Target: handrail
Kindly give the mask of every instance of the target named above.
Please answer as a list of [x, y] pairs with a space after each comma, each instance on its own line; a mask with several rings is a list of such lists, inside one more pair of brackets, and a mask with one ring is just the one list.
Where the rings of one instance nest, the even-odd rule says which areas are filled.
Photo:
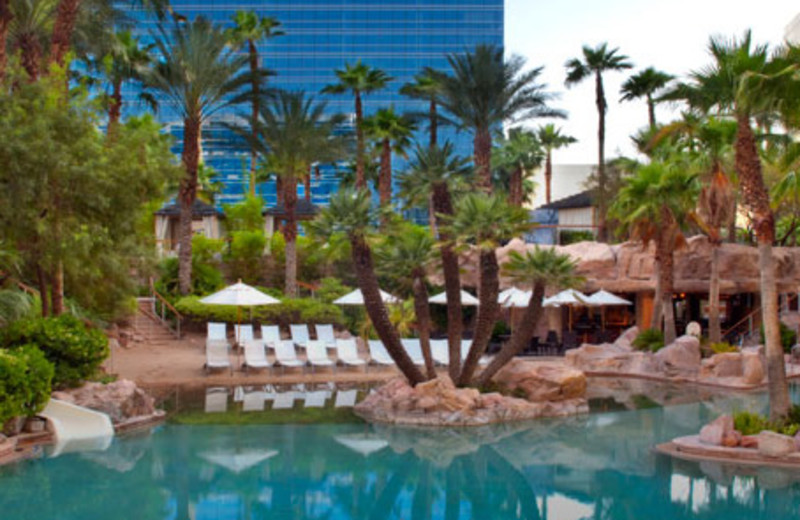
[[[153, 308], [153, 315], [163, 323], [168, 329], [173, 330], [165, 316], [164, 309], [166, 308], [174, 314], [175, 318], [175, 330], [173, 331], [179, 340], [181, 337], [181, 324], [183, 317], [171, 303], [156, 290], [153, 278], [151, 276], [150, 280], [150, 284], [153, 300], [152, 304]], [[161, 315], [159, 316], [156, 310], [156, 301], [161, 302]]]
[[[727, 336], [728, 334], [736, 329], [756, 315], [762, 311], [762, 307], [758, 306], [753, 310], [733, 325], [726, 330], [721, 333], [723, 337]], [[789, 303], [799, 295], [790, 292], [789, 299]]]
[[163, 304], [173, 313], [174, 313], [179, 320], [183, 318], [181, 314], [177, 310], [174, 306], [159, 293], [156, 291], [152, 278], [151, 281], [151, 288], [153, 296], [157, 299]]

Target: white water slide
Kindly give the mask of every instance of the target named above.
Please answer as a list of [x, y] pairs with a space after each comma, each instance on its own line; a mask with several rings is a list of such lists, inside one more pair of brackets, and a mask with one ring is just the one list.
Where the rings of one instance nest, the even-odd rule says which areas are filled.
[[43, 411], [38, 414], [48, 420], [48, 428], [54, 433], [55, 443], [51, 455], [54, 457], [64, 453], [79, 451], [104, 451], [109, 447], [114, 435], [114, 428], [108, 415], [63, 401], [55, 399], [51, 399]]

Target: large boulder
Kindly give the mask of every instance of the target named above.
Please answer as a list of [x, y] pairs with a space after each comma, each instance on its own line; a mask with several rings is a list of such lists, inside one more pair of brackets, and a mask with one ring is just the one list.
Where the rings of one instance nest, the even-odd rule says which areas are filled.
[[558, 401], [585, 397], [587, 382], [585, 375], [582, 371], [559, 364], [553, 363], [540, 363], [514, 359], [503, 368], [495, 375], [494, 380], [505, 391], [512, 394], [521, 393], [531, 402]]
[[744, 382], [749, 385], [757, 385], [763, 382], [765, 375], [764, 362], [761, 355], [756, 351], [746, 351], [742, 353], [743, 377]]
[[632, 342], [639, 334], [639, 329], [636, 325], [625, 330], [614, 342], [614, 346], [620, 349], [625, 350], [633, 350]]
[[723, 446], [723, 440], [732, 436], [734, 431], [734, 422], [732, 416], [728, 415], [722, 415], [710, 423], [702, 427], [700, 431], [699, 438], [700, 442], [708, 445], [719, 446]]
[[697, 374], [700, 368], [701, 362], [700, 342], [698, 338], [691, 336], [685, 335], [678, 338], [672, 343], [662, 348], [654, 355], [655, 359], [663, 365], [667, 375], [684, 376], [693, 376]]
[[796, 451], [794, 438], [789, 436], [770, 431], [761, 431], [758, 436], [758, 450], [760, 454], [769, 457], [784, 457]]
[[713, 355], [709, 358], [702, 361], [701, 373], [701, 377], [741, 377], [743, 374], [743, 354], [738, 352], [726, 352]]
[[54, 398], [62, 400], [107, 414], [115, 424], [134, 418], [153, 415], [156, 411], [154, 398], [138, 387], [134, 382], [127, 380], [121, 380], [107, 384], [89, 382], [78, 388], [66, 391], [53, 393]]

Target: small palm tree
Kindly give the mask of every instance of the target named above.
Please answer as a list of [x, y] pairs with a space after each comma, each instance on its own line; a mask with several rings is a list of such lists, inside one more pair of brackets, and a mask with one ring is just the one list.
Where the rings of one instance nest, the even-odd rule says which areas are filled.
[[530, 229], [528, 212], [522, 208], [511, 206], [501, 197], [477, 193], [471, 193], [462, 197], [456, 202], [454, 215], [448, 219], [447, 232], [461, 247], [476, 247], [479, 253], [479, 305], [473, 341], [457, 382], [462, 386], [471, 384], [481, 356], [486, 350], [499, 310], [498, 298], [499, 286], [499, 268], [496, 253], [496, 249], [501, 243], [521, 234]]
[[491, 172], [492, 129], [507, 122], [517, 122], [538, 117], [563, 117], [564, 113], [548, 106], [554, 95], [546, 91], [546, 85], [538, 83], [542, 67], [523, 72], [526, 60], [516, 55], [505, 61], [502, 48], [479, 44], [474, 51], [461, 54], [451, 54], [447, 58], [451, 68], [451, 75], [439, 74], [442, 87], [441, 106], [454, 116], [460, 127], [473, 132], [473, 150], [478, 186], [488, 193], [492, 191]]
[[[413, 81], [403, 85], [400, 90], [400, 94], [411, 98], [429, 102], [428, 112], [424, 115], [428, 119], [429, 131], [429, 146], [434, 148], [438, 143], [438, 127], [440, 123], [446, 121], [438, 112], [437, 106], [442, 92], [442, 85], [440, 79], [440, 75], [431, 68], [426, 67], [418, 74], [414, 76]], [[414, 114], [421, 116], [423, 114]]]
[[[261, 68], [257, 44], [262, 41], [285, 34], [279, 28], [281, 24], [273, 17], [259, 17], [254, 11], [237, 11], [232, 17], [234, 26], [227, 31], [227, 35], [232, 45], [240, 48], [246, 46], [247, 50], [250, 75], [250, 90], [247, 94], [251, 104], [251, 124], [253, 128], [253, 135], [255, 139], [255, 127], [258, 117], [261, 98], [267, 93], [262, 90], [263, 79], [271, 73]], [[256, 186], [257, 154], [255, 150], [251, 150], [250, 177], [249, 187], [251, 196], [255, 196]]]
[[246, 56], [238, 56], [235, 50], [228, 46], [224, 30], [202, 17], [197, 17], [193, 22], [177, 25], [169, 32], [162, 28], [155, 41], [155, 47], [161, 58], [156, 64], [141, 75], [145, 86], [161, 93], [165, 99], [172, 103], [183, 119], [182, 160], [186, 174], [182, 180], [179, 195], [181, 210], [180, 215], [179, 284], [181, 294], [187, 294], [191, 289], [191, 272], [192, 206], [197, 196], [197, 174], [200, 157], [201, 126], [218, 110], [230, 104], [233, 97], [249, 81], [249, 76], [240, 73], [247, 60]]
[[410, 119], [395, 112], [393, 107], [380, 109], [374, 114], [363, 121], [364, 130], [367, 136], [376, 140], [380, 149], [380, 168], [378, 186], [380, 202], [381, 206], [390, 206], [392, 197], [392, 169], [391, 160], [393, 151], [404, 156], [406, 148], [410, 145], [412, 136], [416, 128], [414, 124]]
[[503, 266], [504, 271], [515, 281], [521, 284], [531, 284], [532, 294], [519, 325], [513, 332], [511, 339], [482, 372], [476, 381], [479, 386], [488, 384], [493, 376], [514, 357], [523, 351], [533, 335], [542, 313], [542, 303], [546, 289], [550, 287], [560, 289], [576, 286], [582, 279], [574, 274], [577, 265], [568, 255], [560, 254], [553, 248], [543, 249], [537, 247], [533, 252], [527, 251], [524, 255], [515, 251], [510, 252], [510, 261]]
[[652, 130], [656, 127], [655, 105], [656, 103], [655, 94], [665, 88], [675, 77], [652, 67], [649, 67], [631, 76], [623, 83], [620, 91], [622, 95], [621, 101], [630, 101], [641, 98], [645, 98], [647, 104], [649, 125]]
[[545, 172], [544, 170], [546, 203], [551, 203], [552, 174], [552, 152], [559, 149], [570, 145], [578, 141], [574, 137], [567, 135], [561, 133], [561, 129], [550, 123], [537, 128], [536, 135], [541, 145], [545, 150], [546, 154], [545, 159]]
[[[572, 58], [566, 62], [567, 75], [565, 83], [568, 88], [593, 76], [595, 82], [595, 102], [598, 114], [598, 167], [597, 171], [598, 185], [598, 190], [601, 194], [606, 193], [605, 158], [605, 120], [608, 107], [603, 86], [603, 73], [611, 71], [618, 71], [629, 69], [633, 66], [625, 55], [618, 54], [618, 49], [608, 49], [607, 43], [603, 43], [594, 48], [583, 46], [581, 58]], [[606, 210], [607, 206], [604, 197], [598, 197], [598, 238], [603, 241], [607, 239], [606, 218]]]
[[133, 37], [130, 31], [121, 31], [110, 35], [110, 47], [106, 55], [100, 64], [92, 64], [97, 68], [104, 70], [110, 84], [111, 91], [108, 97], [108, 132], [111, 133], [118, 126], [121, 115], [121, 110], [123, 102], [122, 95], [122, 86], [124, 82], [141, 78], [142, 73], [151, 62], [150, 52], [151, 46], [142, 46], [138, 38]]
[[357, 61], [355, 65], [346, 64], [344, 69], [334, 70], [339, 82], [326, 86], [322, 91], [323, 93], [338, 94], [349, 92], [353, 94], [355, 101], [356, 154], [356, 188], [361, 189], [366, 189], [366, 180], [364, 171], [365, 147], [363, 124], [363, 116], [362, 95], [383, 89], [393, 79], [383, 71]]
[[20, 52], [20, 61], [30, 80], [35, 81], [40, 75], [47, 39], [51, 32], [56, 4], [54, 0], [10, 0], [9, 9], [11, 18], [8, 24], [8, 36], [7, 41], [11, 50]]
[[524, 193], [523, 187], [525, 179], [531, 176], [534, 170], [540, 167], [544, 158], [544, 152], [540, 143], [535, 134], [531, 131], [520, 128], [509, 129], [508, 138], [500, 140], [493, 151], [492, 161], [495, 168], [509, 171], [511, 175], [508, 184], [508, 200], [511, 205], [521, 207], [528, 198]]
[[373, 207], [369, 192], [363, 189], [353, 190], [345, 188], [340, 190], [331, 198], [329, 206], [322, 211], [316, 220], [309, 223], [310, 230], [323, 239], [341, 233], [346, 234], [350, 242], [352, 259], [359, 287], [362, 292], [367, 313], [379, 337], [400, 371], [412, 386], [425, 381], [425, 377], [414, 364], [402, 345], [397, 330], [393, 327], [381, 297], [369, 240], [376, 232], [373, 223], [381, 219], [383, 210]]

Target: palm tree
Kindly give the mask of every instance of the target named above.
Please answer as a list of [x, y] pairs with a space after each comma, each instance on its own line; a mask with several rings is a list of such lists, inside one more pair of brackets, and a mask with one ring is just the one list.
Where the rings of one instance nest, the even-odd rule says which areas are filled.
[[613, 204], [611, 213], [621, 222], [621, 231], [629, 234], [631, 238], [640, 240], [646, 245], [652, 241], [656, 248], [655, 258], [658, 265], [658, 280], [661, 298], [661, 308], [664, 318], [664, 339], [666, 344], [673, 342], [676, 337], [673, 303], [674, 273], [674, 251], [682, 245], [685, 240], [681, 230], [687, 214], [695, 209], [698, 186], [696, 175], [687, 171], [684, 164], [675, 160], [669, 163], [655, 161], [640, 167], [634, 176], [626, 179], [623, 186]]
[[36, 81], [41, 73], [41, 63], [44, 56], [44, 48], [52, 27], [55, 4], [54, 0], [10, 0], [10, 9], [12, 17], [8, 27], [8, 43], [11, 51], [19, 51], [21, 64], [31, 81]]
[[249, 139], [251, 147], [261, 156], [281, 180], [286, 218], [282, 231], [286, 242], [285, 283], [285, 294], [292, 297], [297, 296], [297, 222], [295, 214], [298, 180], [304, 178], [314, 163], [328, 163], [338, 159], [345, 154], [344, 138], [335, 136], [335, 129], [344, 119], [340, 116], [328, 117], [326, 113], [327, 103], [319, 102], [301, 92], [279, 91], [273, 101], [262, 107], [256, 124], [255, 141], [247, 128], [237, 127], [237, 132]]
[[525, 60], [517, 55], [505, 61], [502, 47], [478, 45], [473, 52], [449, 55], [447, 59], [451, 68], [451, 75], [439, 74], [442, 89], [440, 105], [457, 119], [460, 127], [473, 131], [473, 150], [478, 186], [488, 193], [492, 191], [491, 170], [492, 130], [506, 122], [517, 122], [537, 117], [564, 117], [563, 112], [550, 108], [548, 104], [554, 97], [545, 90], [546, 85], [537, 83], [543, 69], [540, 67], [524, 72]]
[[561, 129], [550, 123], [537, 128], [536, 135], [541, 145], [545, 150], [546, 154], [545, 161], [545, 170], [544, 174], [545, 180], [545, 185], [546, 203], [551, 203], [552, 173], [552, 152], [577, 142], [576, 138], [561, 133]]
[[363, 126], [363, 117], [362, 95], [382, 89], [393, 79], [381, 70], [364, 64], [360, 60], [354, 65], [346, 64], [344, 69], [334, 70], [339, 82], [323, 87], [322, 93], [339, 94], [352, 91], [355, 101], [356, 152], [356, 188], [361, 189], [366, 189], [366, 180], [364, 171], [365, 145]]
[[58, 0], [52, 34], [50, 48], [49, 58], [51, 62], [63, 66], [66, 55], [69, 50], [72, 37], [78, 17], [81, 4], [81, 0]]
[[238, 56], [235, 50], [228, 46], [224, 30], [202, 17], [197, 17], [193, 22], [177, 25], [169, 32], [162, 28], [155, 41], [155, 46], [161, 59], [150, 69], [144, 72], [142, 78], [145, 86], [160, 92], [180, 113], [183, 119], [182, 162], [186, 173], [181, 183], [179, 198], [181, 209], [180, 215], [179, 284], [181, 294], [187, 294], [191, 289], [191, 270], [192, 208], [197, 192], [197, 173], [200, 160], [200, 145], [202, 125], [218, 110], [230, 104], [230, 99], [249, 81], [249, 76], [240, 73], [247, 60], [247, 56]]
[[513, 280], [521, 284], [532, 284], [532, 294], [520, 322], [520, 326], [515, 329], [510, 340], [482, 372], [476, 381], [479, 386], [488, 384], [493, 376], [514, 357], [523, 351], [533, 335], [542, 313], [542, 303], [545, 291], [549, 287], [561, 289], [575, 286], [581, 279], [575, 275], [576, 264], [568, 255], [560, 254], [553, 248], [543, 249], [537, 247], [533, 252], [527, 251], [524, 255], [512, 250], [510, 256], [510, 261], [502, 267]]
[[412, 386], [425, 381], [425, 377], [414, 364], [401, 344], [399, 335], [391, 323], [385, 306], [381, 298], [369, 240], [375, 232], [373, 223], [381, 219], [382, 209], [373, 207], [369, 192], [363, 189], [353, 190], [346, 188], [340, 190], [331, 197], [330, 203], [309, 226], [319, 237], [326, 238], [341, 233], [346, 234], [351, 244], [351, 255], [359, 287], [362, 292], [367, 313], [379, 337], [400, 371]]
[[437, 105], [442, 92], [442, 86], [439, 74], [431, 68], [426, 67], [418, 74], [413, 77], [414, 81], [404, 84], [400, 89], [400, 94], [413, 99], [427, 101], [429, 105], [427, 116], [429, 127], [429, 146], [434, 148], [438, 143], [438, 127], [443, 118], [438, 112]]
[[665, 88], [669, 82], [673, 80], [674, 76], [658, 70], [652, 67], [649, 67], [631, 76], [622, 84], [620, 93], [622, 94], [621, 101], [629, 101], [645, 97], [648, 110], [648, 119], [651, 130], [656, 127], [655, 107], [656, 101], [653, 96], [659, 91]]
[[9, 26], [13, 18], [13, 14], [11, 10], [10, 0], [0, 0], [0, 81], [4, 80], [7, 61], [7, 43]]
[[436, 373], [430, 347], [430, 331], [431, 325], [426, 278], [426, 270], [436, 259], [435, 240], [430, 231], [420, 227], [408, 225], [388, 237], [382, 246], [375, 251], [380, 271], [405, 285], [413, 294], [417, 328], [428, 378], [436, 378]]
[[499, 268], [496, 253], [496, 249], [501, 243], [530, 229], [528, 212], [521, 208], [512, 206], [500, 197], [478, 193], [470, 193], [456, 201], [454, 215], [447, 219], [447, 232], [460, 246], [477, 248], [479, 255], [479, 304], [473, 341], [457, 382], [463, 386], [471, 384], [480, 359], [487, 347], [499, 310], [498, 296], [499, 282]]
[[[247, 46], [248, 60], [250, 75], [250, 90], [247, 94], [251, 104], [251, 114], [252, 136], [256, 140], [255, 127], [260, 112], [259, 108], [261, 97], [265, 94], [261, 90], [262, 81], [268, 73], [265, 69], [261, 71], [257, 42], [285, 34], [277, 28], [281, 25], [274, 17], [259, 17], [254, 11], [237, 11], [232, 17], [234, 26], [227, 31], [228, 38], [232, 45], [239, 47]], [[250, 187], [250, 195], [255, 196], [257, 163], [256, 158], [257, 154], [255, 150], [251, 150], [250, 174], [251, 178]]]
[[535, 169], [540, 167], [544, 158], [542, 147], [535, 134], [531, 131], [520, 128], [514, 128], [509, 130], [507, 138], [500, 141], [493, 151], [492, 161], [495, 167], [510, 171], [511, 175], [508, 185], [508, 198], [511, 205], [521, 207], [527, 199], [524, 195], [523, 185], [524, 179], [532, 174]]
[[142, 47], [138, 38], [133, 37], [130, 31], [121, 31], [110, 35], [110, 47], [107, 54], [109, 61], [104, 60], [96, 66], [104, 69], [111, 86], [111, 92], [109, 96], [108, 111], [108, 132], [111, 133], [117, 126], [121, 117], [122, 97], [122, 86], [125, 81], [141, 78], [141, 72], [152, 62], [149, 52], [150, 46]]
[[453, 145], [447, 141], [444, 146], [426, 147], [418, 145], [407, 170], [399, 177], [400, 193], [407, 200], [424, 200], [432, 196], [434, 216], [439, 234], [441, 259], [447, 302], [447, 327], [448, 333], [449, 373], [452, 380], [456, 381], [460, 375], [461, 343], [463, 326], [462, 322], [461, 291], [459, 259], [447, 226], [442, 226], [442, 219], [451, 218], [454, 212], [452, 194], [467, 184], [472, 171], [466, 160], [453, 155]]
[[[619, 54], [617, 48], [609, 50], [607, 43], [603, 43], [594, 48], [583, 46], [582, 57], [570, 59], [566, 63], [567, 75], [565, 83], [568, 88], [581, 82], [593, 75], [595, 82], [595, 102], [598, 114], [598, 165], [597, 173], [599, 193], [604, 194], [606, 181], [605, 170], [605, 124], [606, 112], [608, 107], [603, 86], [603, 73], [610, 71], [617, 71], [629, 69], [633, 66], [628, 60], [627, 56]], [[606, 219], [607, 203], [602, 195], [598, 200], [598, 239], [604, 242], [607, 238]]]
[[414, 123], [407, 117], [397, 114], [392, 107], [380, 109], [374, 114], [363, 121], [363, 127], [367, 136], [377, 140], [380, 148], [380, 169], [378, 185], [380, 204], [384, 206], [390, 206], [392, 197], [392, 169], [391, 160], [393, 152], [403, 155], [410, 144], [413, 133], [416, 129]]

